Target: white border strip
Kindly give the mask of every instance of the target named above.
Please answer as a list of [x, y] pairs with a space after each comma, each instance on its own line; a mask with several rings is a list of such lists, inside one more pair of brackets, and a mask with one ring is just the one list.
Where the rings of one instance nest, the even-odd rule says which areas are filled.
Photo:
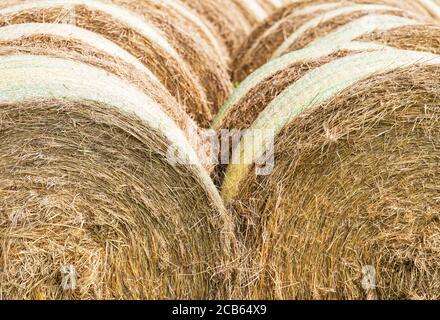
[[286, 52], [291, 45], [305, 33], [309, 30], [317, 27], [321, 24], [331, 20], [339, 16], [356, 12], [361, 11], [372, 11], [387, 10], [402, 11], [402, 10], [394, 7], [383, 5], [354, 5], [327, 12], [309, 21], [303, 25], [294, 32], [275, 50], [273, 54], [272, 59], [277, 58]]
[[212, 126], [213, 129], [220, 129], [223, 121], [235, 104], [236, 105], [250, 91], [265, 79], [292, 65], [301, 61], [317, 59], [330, 54], [335, 51], [342, 50], [358, 51], [379, 50], [386, 48], [386, 46], [384, 45], [365, 42], [356, 42], [354, 41], [336, 46], [325, 44], [317, 46], [312, 46], [292, 52], [283, 56], [264, 65], [246, 78], [240, 85], [239, 87], [235, 89], [230, 97], [223, 106], [214, 120]]
[[131, 54], [103, 36], [82, 28], [73, 25], [42, 23], [22, 23], [24, 24], [10, 25], [0, 28], [0, 41], [11, 41], [18, 40], [21, 38], [41, 35], [45, 35], [61, 37], [68, 40], [74, 40], [82, 42], [111, 56], [116, 57], [133, 66], [139, 71], [146, 75], [150, 79], [158, 84], [162, 85], [156, 76], [142, 63]]
[[17, 14], [23, 11], [28, 11], [38, 9], [44, 9], [57, 7], [64, 8], [67, 10], [74, 10], [74, 6], [79, 5], [87, 7], [93, 10], [97, 10], [109, 15], [143, 35], [147, 38], [153, 41], [162, 48], [169, 54], [175, 58], [180, 59], [179, 55], [175, 49], [170, 44], [165, 37], [162, 36], [160, 31], [151, 25], [146, 23], [145, 19], [134, 14], [130, 11], [111, 4], [107, 4], [93, 0], [45, 0], [43, 1], [36, 1], [31, 3], [27, 3], [9, 7], [0, 10], [0, 16]]

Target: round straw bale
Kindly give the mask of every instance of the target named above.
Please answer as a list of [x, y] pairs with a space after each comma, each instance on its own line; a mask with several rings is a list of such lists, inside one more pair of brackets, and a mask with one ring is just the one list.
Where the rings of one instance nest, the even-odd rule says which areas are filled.
[[242, 12], [232, 0], [183, 0], [187, 5], [204, 17], [215, 27], [217, 33], [229, 50], [231, 56], [236, 52], [239, 47], [244, 41], [246, 37], [251, 31], [251, 25], [244, 16]]
[[[222, 191], [224, 197], [239, 218], [247, 247], [253, 256], [249, 276], [249, 298], [290, 299], [351, 299], [440, 298], [440, 292], [437, 285], [440, 274], [438, 179], [440, 175], [438, 164], [440, 145], [440, 82], [440, 57], [432, 54], [387, 48], [389, 49], [364, 52], [339, 58], [309, 71], [270, 102], [259, 115], [234, 151], [233, 158], [251, 160], [247, 163], [229, 165]], [[271, 136], [261, 133], [260, 129], [273, 129], [275, 133], [274, 149], [275, 165], [273, 171], [265, 176], [257, 176], [255, 170], [257, 161], [268, 149]], [[259, 131], [261, 135], [261, 144], [245, 138]]]
[[384, 45], [374, 44], [366, 42], [357, 42], [353, 41], [339, 46], [312, 46], [288, 54], [280, 58], [266, 64], [246, 78], [234, 92], [222, 108], [214, 120], [212, 126], [213, 129], [244, 129], [249, 128], [270, 101], [277, 97], [279, 94], [309, 71], [319, 66], [346, 55], [364, 51], [384, 49]]
[[103, 69], [136, 85], [160, 105], [163, 110], [180, 128], [196, 150], [203, 163], [208, 163], [209, 155], [205, 144], [202, 139], [203, 135], [202, 131], [170, 94], [164, 86], [148, 68], [129, 53], [104, 37], [84, 29], [72, 25], [33, 23], [25, 23], [0, 27], [0, 55], [17, 54], [30, 54], [64, 58], [83, 62]]
[[[414, 18], [415, 14], [404, 13], [400, 7], [396, 6], [390, 6], [387, 1], [340, 1], [312, 0], [298, 2], [278, 11], [253, 31], [246, 41], [238, 51], [232, 64], [234, 73], [233, 76], [234, 80], [241, 81], [248, 75], [270, 59], [279, 48], [283, 49], [283, 44], [291, 36], [295, 35], [297, 41], [293, 43], [286, 42], [285, 46], [295, 49], [306, 45], [308, 41], [323, 35], [353, 20], [368, 14], [381, 13], [390, 13], [400, 16], [409, 16]], [[422, 20], [422, 16], [416, 16]]]
[[206, 299], [230, 296], [230, 263], [235, 247], [231, 218], [225, 210], [215, 187], [182, 133], [156, 102], [127, 82], [101, 69], [77, 61], [43, 56], [11, 55], [0, 57], [0, 142], [0, 238], [0, 297], [10, 299]]
[[[276, 49], [271, 58], [276, 58], [286, 53], [303, 48], [306, 46], [319, 42], [329, 41], [329, 38], [334, 38], [341, 42], [349, 40], [352, 33], [356, 34], [365, 32], [365, 29], [370, 30], [383, 28], [381, 24], [376, 22], [376, 19], [382, 20], [384, 16], [388, 16], [390, 21], [408, 21], [408, 24], [416, 22], [411, 15], [404, 11], [397, 11], [391, 8], [386, 9], [387, 6], [374, 6], [378, 9], [352, 9], [349, 7], [334, 11], [312, 20], [302, 26], [285, 40], [281, 46]], [[329, 33], [333, 37], [326, 37]], [[341, 12], [348, 11], [347, 15]], [[340, 37], [341, 33], [345, 37]], [[406, 17], [402, 20], [400, 17]], [[343, 16], [339, 15], [340, 12]], [[383, 7], [383, 9], [378, 8]]]
[[[190, 60], [187, 55], [182, 57], [182, 47], [176, 48], [176, 43], [183, 40], [175, 32], [175, 39], [168, 36], [152, 22], [145, 19], [138, 13], [134, 13], [122, 7], [94, 0], [59, 0], [27, 1], [19, 5], [6, 7], [0, 10], [0, 25], [16, 24], [30, 22], [60, 23], [73, 24], [99, 34], [121, 46], [143, 62], [161, 81], [186, 109], [199, 124], [206, 126], [217, 110], [216, 101], [209, 101], [208, 96], [213, 96], [210, 92], [214, 90], [211, 86], [217, 87], [218, 76], [221, 78], [226, 77], [220, 85], [223, 89], [219, 91], [218, 97], [226, 96], [230, 89], [226, 88], [227, 74], [218, 64], [218, 59], [213, 58], [208, 67], [216, 70], [203, 75], [203, 79], [215, 80], [202, 83], [201, 72], [200, 68], [192, 69], [195, 65], [194, 59]], [[198, 53], [206, 63], [205, 54], [202, 43]], [[188, 52], [192, 52], [191, 45], [187, 45]], [[222, 76], [216, 71], [222, 70]]]
[[[164, 28], [168, 32], [167, 26], [170, 22], [165, 19], [164, 14], [166, 14], [167, 18], [173, 22], [178, 24], [180, 28], [186, 29], [188, 33], [194, 33], [198, 36], [193, 36], [195, 40], [200, 41], [200, 36], [207, 44], [211, 46], [220, 61], [227, 58], [226, 48], [224, 48], [213, 33], [214, 31], [210, 25], [208, 24], [187, 6], [179, 0], [108, 0], [97, 0], [106, 3], [115, 4], [120, 5], [146, 17], [148, 20], [154, 22], [159, 29]], [[6, 2], [2, 3], [0, 7], [7, 7], [16, 4], [29, 2], [29, 0], [5, 0]]]

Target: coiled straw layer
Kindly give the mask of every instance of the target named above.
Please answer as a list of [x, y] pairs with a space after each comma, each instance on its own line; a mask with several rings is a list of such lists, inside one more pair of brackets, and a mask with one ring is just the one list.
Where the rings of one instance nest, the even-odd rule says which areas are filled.
[[129, 53], [105, 38], [87, 30], [79, 28], [73, 25], [33, 23], [13, 25], [0, 28], [0, 55], [17, 54], [30, 54], [64, 58], [83, 62], [103, 69], [137, 86], [160, 105], [162, 110], [178, 125], [197, 152], [202, 162], [206, 164], [207, 151], [202, 140], [201, 129], [197, 125], [187, 114], [150, 70]]
[[212, 27], [201, 19], [197, 14], [184, 4], [177, 0], [106, 0], [109, 2], [122, 6], [135, 12], [144, 17], [145, 21], [151, 22], [155, 27], [163, 32], [169, 42], [190, 66], [199, 80], [204, 89], [211, 110], [214, 115], [230, 94], [232, 87], [228, 71], [229, 55], [226, 48], [222, 43], [214, 34]]
[[216, 33], [229, 50], [230, 56], [233, 56], [240, 46], [245, 40], [247, 35], [251, 32], [251, 25], [244, 16], [242, 12], [232, 0], [183, 0], [185, 4], [195, 10], [215, 27]]
[[[81, 62], [52, 57], [29, 55], [0, 56], [0, 120], [0, 220], [1, 250], [0, 297], [4, 299], [201, 299], [230, 296], [230, 268], [235, 245], [231, 219], [224, 209], [219, 195], [181, 131], [153, 100], [129, 83], [103, 70]], [[66, 283], [64, 277], [66, 270], [71, 272]], [[174, 151], [170, 159], [169, 148]], [[184, 162], [193, 165], [178, 165]]]
[[234, 73], [233, 78], [238, 81], [242, 81], [245, 77], [272, 58], [277, 57], [288, 52], [305, 47], [315, 40], [344, 26], [351, 22], [367, 15], [376, 14], [386, 14], [423, 21], [429, 18], [416, 11], [406, 11], [404, 5], [397, 5], [392, 1], [324, 1], [318, 0], [316, 1], [301, 1], [278, 11], [253, 31], [247, 40], [239, 50], [234, 59], [233, 66]]
[[312, 68], [266, 105], [249, 128], [254, 130], [271, 129], [275, 131], [275, 169], [267, 176], [256, 176], [254, 169], [259, 157], [264, 156], [267, 136], [261, 133], [262, 143], [254, 144], [244, 136], [234, 151], [233, 159], [250, 159], [251, 166], [246, 163], [229, 165], [222, 191], [225, 198], [242, 221], [241, 229], [252, 258], [248, 284], [250, 298], [291, 299], [439, 298], [440, 292], [438, 285], [439, 273], [438, 244], [439, 240], [438, 217], [438, 166], [440, 129], [439, 94], [440, 57], [432, 54], [387, 48], [347, 55]]
[[439, 27], [435, 25], [424, 25], [412, 20], [385, 15], [372, 15], [360, 19], [316, 41], [308, 47], [295, 51], [273, 60], [258, 69], [243, 81], [220, 110], [213, 122], [212, 127], [216, 129], [226, 128], [231, 129], [237, 126], [242, 129], [249, 127], [266, 105], [288, 86], [305, 73], [319, 65], [342, 55], [367, 50], [377, 50], [387, 46], [416, 51], [423, 51], [438, 54], [440, 49]]
[[[33, 22], [56, 23], [65, 23], [72, 24], [99, 34], [114, 42], [135, 56], [147, 66], [168, 89], [179, 102], [186, 107], [187, 112], [202, 126], [206, 126], [218, 107], [216, 104], [230, 91], [226, 73], [218, 64], [217, 58], [213, 57], [209, 64], [199, 63], [205, 67], [195, 68], [195, 61], [181, 54], [183, 49], [175, 48], [176, 42], [181, 43], [183, 35], [175, 32], [175, 38], [171, 39], [153, 23], [144, 19], [139, 13], [133, 13], [121, 7], [95, 0], [56, 0], [54, 1], [45, 1], [27, 2], [14, 6], [6, 7], [0, 10], [0, 25], [16, 24]], [[205, 51], [200, 43], [200, 60], [206, 62], [206, 55], [210, 51]], [[210, 101], [216, 89], [220, 100]], [[189, 44], [187, 47], [189, 56], [193, 52]], [[191, 44], [191, 37], [188, 36], [187, 41]], [[215, 68], [211, 72], [205, 68]], [[202, 69], [206, 71], [201, 77]], [[211, 81], [206, 81], [208, 77]], [[221, 78], [221, 82], [216, 81]]]

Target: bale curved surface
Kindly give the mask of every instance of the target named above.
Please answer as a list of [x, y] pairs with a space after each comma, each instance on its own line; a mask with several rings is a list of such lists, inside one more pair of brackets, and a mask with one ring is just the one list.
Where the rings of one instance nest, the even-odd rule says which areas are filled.
[[[334, 45], [342, 44], [354, 40], [362, 35], [377, 31], [386, 31], [395, 28], [405, 26], [415, 26], [421, 24], [416, 20], [399, 17], [394, 15], [376, 14], [370, 14], [349, 23], [322, 37], [312, 40], [308, 40], [310, 46], [331, 43]], [[291, 50], [288, 48], [287, 52]]]
[[148, 67], [168, 89], [179, 102], [186, 107], [187, 112], [202, 126], [206, 126], [215, 111], [215, 105], [208, 100], [206, 91], [199, 78], [197, 73], [173, 45], [172, 41], [160, 30], [150, 22], [146, 21], [143, 17], [122, 7], [94, 0], [58, 0], [50, 1], [45, 0], [41, 1], [27, 1], [18, 5], [6, 7], [0, 10], [0, 25], [17, 24], [28, 22], [61, 23], [73, 24], [102, 35], [120, 46], [136, 57]]
[[[230, 296], [230, 260], [235, 248], [232, 223], [211, 180], [181, 131], [153, 100], [130, 84], [105, 71], [77, 61], [41, 56], [0, 56], [0, 93], [1, 141], [0, 218], [1, 250], [0, 297], [9, 299], [201, 299]], [[71, 265], [76, 269], [77, 283], [75, 288], [62, 288], [60, 269]], [[171, 165], [166, 154], [170, 146], [174, 147], [176, 160], [189, 161], [192, 165]]]
[[[439, 27], [435, 25], [425, 25], [409, 19], [383, 15], [371, 15], [360, 19], [316, 41], [309, 47], [289, 53], [264, 65], [247, 77], [233, 93], [220, 110], [212, 124], [213, 129], [230, 128], [237, 125], [241, 128], [245, 128], [251, 124], [264, 106], [264, 101], [270, 101], [293, 80], [287, 75], [298, 72], [297, 68], [308, 70], [312, 67], [305, 61], [320, 59], [328, 55], [339, 55], [338, 51], [352, 51], [376, 50], [386, 46], [408, 50], [429, 52], [438, 54], [440, 49]], [[242, 112], [244, 107], [249, 112]], [[236, 118], [240, 119], [238, 124]]]
[[414, 17], [405, 11], [388, 6], [376, 5], [353, 5], [330, 11], [314, 18], [302, 25], [294, 32], [290, 35], [284, 41], [272, 54], [272, 58], [276, 58], [288, 52], [300, 49], [319, 41], [327, 35], [333, 33], [337, 33], [339, 29], [352, 29], [352, 23], [358, 20], [362, 21], [361, 26], [369, 29], [382, 28], [382, 23], [388, 26], [384, 20], [377, 24], [372, 18], [366, 21], [360, 19], [366, 19], [372, 16], [386, 15], [391, 21], [403, 19], [406, 21], [417, 21], [415, 20], [409, 20]]
[[[354, 7], [366, 6], [367, 11], [369, 6], [388, 6], [402, 10], [407, 9], [403, 4], [399, 5], [392, 1], [341, 1], [317, 0], [296, 2], [277, 11], [264, 22], [254, 29], [247, 40], [237, 52], [234, 58], [233, 67], [234, 72], [233, 77], [235, 81], [242, 81], [246, 76], [271, 59], [272, 55], [283, 43], [289, 36], [311, 20], [316, 19], [316, 24], [320, 21], [317, 17], [325, 18], [325, 16], [335, 11], [336, 16], [325, 24], [323, 23], [319, 24], [319, 28], [309, 28], [310, 36], [302, 35], [307, 39], [312, 39], [319, 36], [324, 32], [328, 33], [339, 25], [347, 23], [351, 20], [358, 18], [367, 13], [355, 9]], [[413, 9], [411, 17], [425, 21], [428, 17]], [[354, 11], [350, 14], [349, 12], [337, 14], [338, 10], [351, 10], [346, 7], [352, 7]], [[374, 7], [370, 7], [370, 13], [379, 13], [379, 8], [374, 12]], [[392, 13], [388, 7], [388, 11], [382, 11], [382, 13]], [[313, 33], [314, 29], [318, 33]]]
[[[438, 175], [440, 100], [439, 86], [440, 57], [433, 54], [392, 49], [360, 53], [337, 59], [310, 71], [285, 90], [268, 105], [252, 125], [252, 129], [272, 128], [276, 131], [275, 148], [275, 169], [269, 176], [256, 176], [253, 171], [254, 165], [229, 165], [222, 193], [241, 220], [241, 230], [245, 234], [247, 248], [252, 254], [249, 297], [260, 299], [354, 299], [439, 298], [440, 292], [436, 284], [439, 278], [438, 221]], [[246, 146], [242, 143], [234, 150], [245, 158], [255, 160], [265, 152], [257, 145]], [[377, 287], [363, 287], [365, 270], [374, 270]]]
[[195, 12], [178, 0], [105, 0], [136, 12], [144, 17], [146, 21], [151, 22], [155, 27], [163, 32], [168, 40], [177, 51], [182, 58], [189, 64], [203, 87], [211, 110], [214, 115], [230, 94], [232, 87], [228, 71], [229, 55], [226, 49], [221, 42], [214, 34], [211, 26], [204, 22]]
[[[385, 45], [363, 42], [352, 42], [341, 45], [333, 46], [326, 45], [318, 46], [313, 46], [293, 52], [271, 62], [260, 68], [243, 81], [220, 111], [214, 120], [212, 128], [216, 130], [224, 130], [249, 129], [253, 123], [266, 106], [287, 88], [311, 70], [339, 58], [361, 52], [387, 49]], [[213, 174], [217, 185], [221, 185], [223, 181], [227, 167], [227, 165], [219, 165], [214, 168]], [[237, 145], [231, 145], [229, 155]]]
[[0, 55], [19, 54], [39, 55], [63, 58], [80, 61], [105, 70], [137, 86], [160, 105], [162, 109], [180, 128], [197, 152], [203, 163], [208, 163], [208, 151], [200, 134], [202, 130], [197, 125], [170, 94], [164, 86], [148, 68], [133, 56], [112, 42], [101, 36], [85, 29], [79, 28], [73, 25], [32, 23], [20, 24], [0, 27]]
[[317, 45], [308, 47], [285, 55], [266, 64], [258, 69], [246, 78], [234, 92], [218, 113], [212, 124], [212, 128], [216, 130], [225, 128], [230, 129], [236, 127], [240, 129], [244, 129], [249, 127], [264, 108], [266, 102], [272, 100], [288, 86], [299, 78], [290, 76], [293, 74], [298, 74], [298, 69], [302, 69], [301, 75], [307, 71], [313, 68], [310, 63], [315, 60], [320, 60], [325, 57], [338, 56], [343, 52], [352, 52], [384, 49], [384, 45], [358, 41], [353, 41], [345, 44], [335, 46], [331, 45]]
[[232, 0], [183, 0], [184, 3], [196, 11], [214, 26], [219, 36], [229, 50], [230, 56], [233, 56], [240, 46], [245, 40], [247, 35], [251, 32], [251, 26], [241, 11]]
[[[218, 113], [212, 124], [212, 129], [248, 129], [267, 105], [289, 86], [311, 70], [336, 59], [345, 56], [352, 55], [358, 52], [380, 50], [387, 49], [391, 47], [409, 50], [429, 52], [437, 54], [440, 50], [440, 43], [438, 25], [421, 25], [399, 18], [393, 22], [393, 17], [381, 16], [371, 16], [359, 19], [359, 27], [354, 22], [352, 27], [343, 28], [341, 32], [337, 32], [306, 48], [289, 53], [264, 65], [245, 79], [234, 92]], [[225, 175], [226, 165], [216, 167], [215, 174], [216, 178], [220, 183]], [[386, 30], [365, 33], [375, 25], [368, 21], [371, 17], [377, 25]], [[360, 34], [367, 33], [356, 41], [346, 42]], [[362, 23], [362, 20], [367, 20], [367, 23]]]

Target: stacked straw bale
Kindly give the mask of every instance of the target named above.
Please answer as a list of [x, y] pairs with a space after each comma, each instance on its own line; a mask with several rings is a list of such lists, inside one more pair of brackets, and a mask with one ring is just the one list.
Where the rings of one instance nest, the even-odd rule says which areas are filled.
[[196, 19], [197, 15], [181, 3], [150, 0], [141, 2], [124, 0], [107, 1], [87, 0], [23, 1], [23, 0], [6, 2], [0, 12], [0, 25], [5, 25], [35, 22], [72, 24], [99, 34], [114, 42], [129, 52], [145, 64], [168, 89], [189, 114], [202, 126], [207, 126], [218, 108], [230, 93], [231, 86], [226, 68], [227, 57], [220, 43], [216, 38], [209, 26], [200, 19]]
[[[207, 173], [202, 167], [194, 149], [190, 146], [183, 132], [154, 99], [156, 87], [151, 85], [152, 98], [105, 66], [94, 66], [100, 62], [92, 56], [76, 57], [59, 48], [42, 46], [36, 50], [48, 51], [47, 55], [25, 51], [25, 43], [18, 52], [3, 50], [0, 59], [0, 140], [0, 226], [1, 246], [0, 299], [202, 299], [231, 296], [231, 260], [236, 248], [231, 218], [225, 210], [219, 195]], [[94, 52], [93, 46], [87, 46], [87, 52]]]
[[[278, 57], [288, 52], [302, 48], [316, 41], [320, 38], [362, 18], [369, 15], [390, 15], [400, 18], [408, 18], [422, 22], [431, 21], [431, 17], [425, 11], [412, 8], [413, 2], [407, 2], [380, 0], [341, 1], [313, 0], [306, 0], [293, 3], [278, 11], [256, 28], [237, 52], [233, 64], [233, 79], [241, 82], [246, 76], [271, 59]], [[375, 28], [381, 28], [381, 23], [362, 20], [362, 29]], [[390, 22], [384, 22], [385, 26], [389, 25], [397, 18], [389, 18]], [[413, 10], [405, 10], [409, 8]], [[354, 29], [350, 26], [346, 27]]]
[[[170, 43], [191, 67], [204, 89], [210, 108], [212, 114], [208, 120], [212, 120], [212, 116], [218, 111], [218, 109], [230, 95], [232, 88], [228, 72], [229, 54], [227, 49], [216, 35], [212, 26], [200, 18], [197, 13], [181, 2], [177, 0], [109, 0], [107, 1], [127, 8], [143, 16], [146, 21], [150, 22], [157, 28], [163, 32]], [[204, 127], [209, 123], [204, 123]]]
[[[440, 9], [435, 0], [196, 0], [2, 0], [0, 10], [0, 299], [407, 299], [440, 299], [440, 261], [438, 161], [440, 154], [440, 25]], [[210, 176], [212, 147], [203, 134], [213, 119], [212, 129], [244, 129], [236, 145], [230, 146], [231, 163], [216, 167], [213, 180], [221, 187], [221, 196]], [[274, 167], [262, 174], [261, 167], [274, 155]], [[230, 73], [240, 85], [233, 93]]]
[[[246, 78], [234, 92], [219, 112], [213, 122], [212, 127], [217, 130], [224, 129], [246, 129], [255, 121], [259, 114], [267, 105], [271, 101], [289, 86], [312, 69], [338, 58], [359, 52], [382, 49], [388, 46], [408, 50], [429, 52], [439, 54], [440, 50], [439, 26], [421, 24], [416, 21], [384, 15], [379, 19], [375, 16], [373, 22], [369, 22], [370, 17], [365, 17], [351, 25], [358, 31], [354, 33], [349, 23], [348, 28], [342, 28], [341, 31], [327, 36], [308, 47], [285, 55], [266, 64]], [[221, 183], [227, 166], [221, 165], [216, 168], [214, 176], [217, 183]], [[362, 24], [369, 26], [362, 29]], [[367, 20], [366, 24], [362, 20]]]
[[242, 12], [239, 7], [235, 4], [233, 0], [183, 0], [186, 4], [211, 23], [211, 25], [215, 28], [216, 33], [228, 49], [231, 57], [232, 57], [244, 41], [253, 28]]
[[0, 27], [0, 55], [14, 54], [29, 54], [65, 58], [80, 61], [103, 69], [137, 86], [159, 104], [164, 112], [176, 123], [196, 150], [203, 163], [208, 163], [208, 149], [204, 145], [202, 129], [188, 116], [164, 86], [148, 68], [129, 53], [105, 38], [88, 30], [79, 28], [73, 25], [34, 23], [25, 23]]
[[[234, 150], [232, 159], [241, 159], [241, 164], [230, 164], [227, 170], [222, 191], [224, 198], [241, 220], [241, 230], [252, 257], [248, 286], [250, 298], [292, 299], [440, 298], [438, 285], [440, 265], [438, 258], [439, 229], [438, 178], [440, 99], [439, 89], [440, 57], [429, 53], [402, 50], [363, 43], [350, 43], [337, 48], [321, 47], [308, 48], [290, 54], [291, 62], [278, 73], [291, 80], [289, 85], [283, 84], [279, 75], [263, 76], [264, 71], [255, 73], [245, 81], [233, 99], [239, 104], [234, 112], [224, 112], [220, 127], [229, 125], [257, 130], [272, 128], [275, 133], [275, 168], [268, 176], [257, 176], [255, 170], [259, 159], [265, 155], [270, 137], [259, 131], [259, 144], [248, 138], [251, 132], [246, 133]], [[377, 287], [365, 287], [365, 273], [374, 269]]]

